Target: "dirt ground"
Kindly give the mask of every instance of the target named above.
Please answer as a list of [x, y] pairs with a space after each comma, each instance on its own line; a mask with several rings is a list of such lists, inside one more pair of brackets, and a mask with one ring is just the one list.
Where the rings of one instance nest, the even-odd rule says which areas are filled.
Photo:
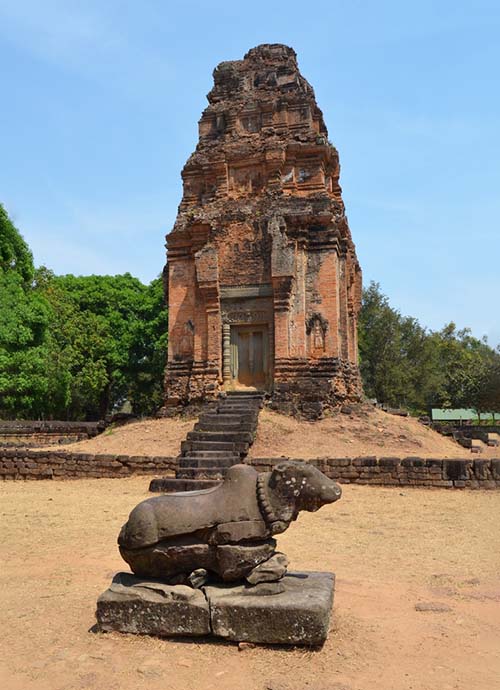
[[148, 476], [125, 479], [0, 483], [1, 518], [0, 545], [0, 624], [1, 628], [0, 683], [2, 690], [382, 690], [498, 690], [500, 674], [500, 493], [345, 486], [342, 500], [313, 514], [303, 513], [284, 535], [278, 536], [279, 547], [289, 555], [293, 569], [332, 570], [338, 575], [331, 633], [322, 650], [254, 647], [240, 652], [234, 644], [194, 641], [176, 641], [92, 632], [96, 597], [107, 587], [113, 574], [124, 567], [115, 545], [118, 531], [134, 504], [147, 496]]
[[[265, 409], [260, 412], [256, 440], [250, 452], [250, 457], [276, 457], [283, 456], [306, 459], [318, 457], [355, 457], [365, 455], [385, 456], [389, 455], [401, 457], [415, 455], [422, 457], [453, 458], [471, 457], [471, 453], [455, 442], [425, 427], [415, 419], [395, 416], [374, 408], [368, 407], [352, 415], [341, 414], [315, 422], [302, 421]], [[188, 419], [148, 419], [109, 429], [93, 439], [63, 446], [63, 449], [90, 453], [156, 456], [178, 456], [181, 442], [196, 423], [196, 418]], [[484, 447], [480, 457], [500, 457], [500, 449]], [[51, 446], [55, 452], [62, 446]]]
[[260, 414], [256, 440], [250, 451], [250, 457], [264, 457], [283, 456], [307, 459], [321, 457], [354, 457], [366, 455], [390, 455], [400, 457], [409, 456], [448, 458], [470, 456], [470, 451], [463, 448], [455, 441], [441, 435], [418, 422], [416, 418], [395, 416], [375, 408], [367, 407], [351, 415], [340, 414], [314, 422], [298, 421], [293, 418], [265, 409]]
[[192, 430], [197, 419], [175, 418], [177, 419], [147, 419], [115, 427], [110, 427], [101, 434], [91, 439], [74, 443], [47, 447], [54, 451], [60, 450], [99, 454], [125, 454], [129, 455], [174, 457], [179, 454], [181, 442], [185, 439], [188, 432]]

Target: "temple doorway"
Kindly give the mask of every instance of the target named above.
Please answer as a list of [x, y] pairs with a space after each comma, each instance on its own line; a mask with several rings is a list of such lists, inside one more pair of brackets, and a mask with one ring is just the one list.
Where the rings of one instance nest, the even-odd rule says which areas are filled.
[[263, 325], [231, 326], [231, 376], [233, 386], [237, 388], [247, 388], [262, 389], [266, 388], [268, 382], [269, 362], [268, 331], [267, 326]]

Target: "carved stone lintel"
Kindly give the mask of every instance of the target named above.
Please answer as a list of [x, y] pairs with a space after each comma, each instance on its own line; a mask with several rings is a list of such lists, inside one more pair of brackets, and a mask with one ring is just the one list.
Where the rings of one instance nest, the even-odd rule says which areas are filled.
[[254, 310], [256, 311], [241, 309], [234, 309], [223, 314], [223, 320], [224, 324], [243, 324], [266, 323], [270, 320], [270, 312], [263, 310]]

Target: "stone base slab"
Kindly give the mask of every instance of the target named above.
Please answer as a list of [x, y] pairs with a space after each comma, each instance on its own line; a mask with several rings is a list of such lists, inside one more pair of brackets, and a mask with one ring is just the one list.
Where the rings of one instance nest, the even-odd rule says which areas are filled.
[[128, 573], [117, 573], [110, 586], [98, 599], [96, 616], [99, 629], [106, 632], [112, 631], [170, 637], [212, 635], [236, 642], [245, 641], [253, 643], [319, 646], [327, 639], [334, 594], [335, 575], [328, 572], [289, 572], [280, 582], [256, 586], [219, 584], [207, 585], [200, 591], [181, 585], [170, 586], [158, 581], [137, 577]]
[[293, 572], [287, 574], [280, 582], [285, 588], [281, 593], [268, 595], [254, 594], [251, 588], [241, 585], [234, 586], [218, 585], [204, 587], [210, 604], [212, 634], [233, 641], [244, 641], [271, 644], [285, 644], [318, 646], [324, 643], [327, 638], [333, 601], [335, 577], [333, 573], [323, 572]]
[[170, 586], [159, 581], [145, 578], [140, 578], [128, 573], [118, 573], [114, 577], [110, 587], [98, 598], [96, 616], [99, 629], [105, 632], [115, 631], [119, 632], [160, 636], [197, 636], [209, 634], [211, 630], [208, 602], [202, 591], [183, 585]]

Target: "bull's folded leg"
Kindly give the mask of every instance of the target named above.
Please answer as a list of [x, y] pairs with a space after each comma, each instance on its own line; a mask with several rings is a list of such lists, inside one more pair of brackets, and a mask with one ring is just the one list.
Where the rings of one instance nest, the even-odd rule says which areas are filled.
[[171, 584], [188, 584], [187, 579], [196, 569], [217, 570], [216, 548], [207, 544], [178, 544], [165, 541], [142, 549], [128, 550], [120, 546], [120, 552], [125, 561], [129, 564], [134, 574], [143, 577], [159, 578]]
[[249, 584], [254, 585], [266, 582], [276, 582], [283, 578], [287, 571], [287, 567], [289, 563], [287, 556], [283, 553], [275, 552], [270, 558], [256, 566], [246, 577]]
[[271, 539], [255, 544], [235, 544], [221, 545], [217, 547], [217, 552], [218, 572], [221, 578], [226, 582], [242, 580], [259, 564], [269, 559], [275, 551], [276, 543], [275, 539]]

